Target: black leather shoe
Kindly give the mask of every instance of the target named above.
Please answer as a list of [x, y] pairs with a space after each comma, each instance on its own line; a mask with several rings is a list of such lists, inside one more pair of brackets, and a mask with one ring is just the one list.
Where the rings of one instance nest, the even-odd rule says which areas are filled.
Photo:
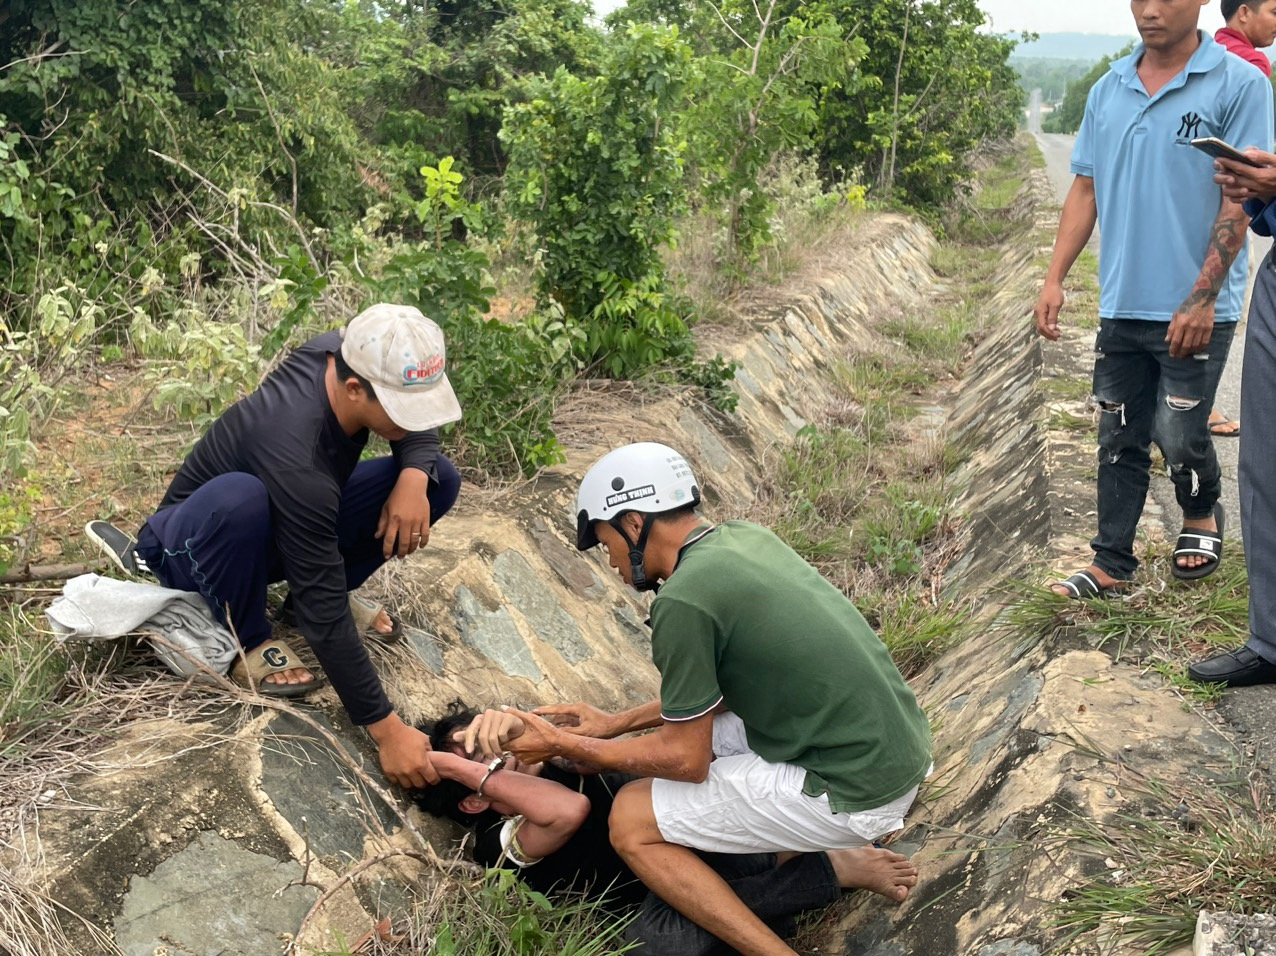
[[1188, 676], [1195, 681], [1207, 683], [1219, 683], [1234, 687], [1276, 683], [1276, 665], [1265, 660], [1246, 646], [1233, 651], [1219, 654], [1188, 666]]

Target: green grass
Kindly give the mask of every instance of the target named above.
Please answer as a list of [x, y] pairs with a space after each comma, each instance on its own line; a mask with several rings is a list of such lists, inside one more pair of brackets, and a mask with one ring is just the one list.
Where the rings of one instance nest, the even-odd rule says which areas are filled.
[[67, 668], [67, 657], [52, 637], [45, 633], [18, 603], [0, 598], [0, 760], [18, 759], [26, 750], [28, 741], [50, 723], [63, 719], [65, 715], [59, 701]]
[[1172, 791], [1154, 781], [1142, 785], [1140, 812], [1105, 821], [1079, 820], [1065, 837], [1076, 849], [1112, 864], [1068, 894], [1057, 907], [1057, 924], [1068, 932], [1053, 951], [1061, 952], [1078, 940], [1092, 941], [1098, 932], [1120, 933], [1126, 951], [1158, 955], [1192, 940], [1199, 911], [1204, 909], [1248, 913], [1269, 912], [1276, 888], [1276, 820], [1263, 806], [1263, 794], [1247, 784], [1229, 789], [1205, 782], [1187, 791]]
[[982, 323], [977, 307], [969, 301], [964, 300], [937, 307], [924, 314], [911, 314], [887, 320], [880, 327], [883, 334], [900, 341], [911, 353], [933, 369], [952, 375], [959, 371]]
[[848, 428], [817, 429], [808, 425], [791, 445], [779, 453], [776, 496], [771, 524], [775, 532], [801, 555], [815, 563], [848, 558], [852, 549], [851, 520], [868, 494], [874, 479], [871, 448], [865, 439]]
[[1041, 392], [1049, 398], [1058, 401], [1084, 401], [1090, 398], [1092, 391], [1092, 383], [1090, 379], [1086, 378], [1057, 375], [1039, 379], [1037, 385]]
[[971, 246], [945, 241], [937, 244], [932, 251], [930, 263], [933, 270], [942, 277], [973, 283], [987, 282], [994, 274], [1001, 260], [1002, 254], [999, 249], [976, 246]]
[[1078, 256], [1069, 274], [1069, 282], [1074, 287], [1086, 292], [1098, 293], [1098, 271], [1099, 267], [1098, 258], [1094, 252], [1087, 248], [1082, 250]]
[[867, 605], [860, 610], [873, 619], [880, 636], [903, 674], [911, 675], [947, 650], [958, 645], [970, 633], [972, 610], [971, 604], [942, 601], [937, 605], [930, 604], [915, 593], [905, 593], [885, 600], [878, 606]]
[[427, 952], [434, 956], [528, 956], [541, 953], [559, 956], [619, 956], [630, 951], [634, 944], [624, 944], [621, 937], [630, 917], [616, 918], [603, 909], [597, 900], [561, 898], [552, 902], [517, 879], [511, 869], [489, 870], [479, 885], [458, 882], [438, 897], [436, 905], [416, 912], [412, 928], [403, 946], [390, 951], [398, 956]]
[[1047, 426], [1052, 430], [1075, 431], [1092, 431], [1095, 427], [1093, 419], [1089, 416], [1081, 416], [1062, 409], [1054, 409], [1047, 418]]
[[1097, 647], [1115, 646], [1118, 657], [1134, 645], [1147, 645], [1159, 654], [1160, 659], [1178, 668], [1208, 649], [1234, 648], [1248, 638], [1248, 584], [1244, 559], [1237, 544], [1229, 541], [1227, 553], [1217, 571], [1198, 585], [1174, 579], [1170, 573], [1170, 553], [1167, 546], [1151, 551], [1129, 594], [1119, 599], [1078, 601], [1052, 593], [1045, 582], [1012, 584], [1013, 598], [999, 619], [1000, 625], [1023, 637], [1043, 637], [1051, 632], [1066, 619], [1090, 635]]

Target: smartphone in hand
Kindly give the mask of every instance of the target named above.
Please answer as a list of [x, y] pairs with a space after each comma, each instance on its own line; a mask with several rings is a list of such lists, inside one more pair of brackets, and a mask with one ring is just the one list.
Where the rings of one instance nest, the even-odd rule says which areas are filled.
[[1190, 145], [1215, 158], [1223, 158], [1254, 167], [1261, 167], [1262, 165], [1227, 143], [1214, 137], [1192, 139]]

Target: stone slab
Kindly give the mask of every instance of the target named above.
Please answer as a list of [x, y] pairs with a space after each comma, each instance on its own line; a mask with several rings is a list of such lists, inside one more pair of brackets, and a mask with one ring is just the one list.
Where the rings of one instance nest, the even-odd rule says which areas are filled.
[[442, 674], [444, 670], [444, 662], [441, 642], [435, 636], [417, 628], [405, 626], [404, 631], [406, 640], [423, 663], [437, 676]]
[[978, 956], [1040, 956], [1041, 952], [1040, 947], [1026, 942], [1011, 940], [1001, 940], [981, 947], [978, 952]]
[[538, 517], [532, 522], [531, 531], [541, 556], [564, 584], [577, 594], [592, 600], [600, 600], [607, 595], [607, 588], [579, 555], [569, 550], [565, 543], [554, 534], [544, 517]]
[[730, 470], [733, 457], [717, 436], [714, 431], [705, 425], [701, 418], [689, 409], [683, 409], [679, 416], [679, 423], [695, 442], [705, 462], [715, 472], [722, 473]]
[[115, 927], [116, 943], [125, 956], [153, 956], [157, 952], [175, 952], [193, 956], [259, 956], [281, 952], [281, 934], [295, 933], [318, 894], [316, 887], [285, 886], [302, 875], [302, 867], [294, 861], [282, 861], [251, 851], [210, 831], [204, 831], [186, 848], [159, 864], [149, 876], [133, 876]]
[[[312, 853], [320, 857], [338, 858], [343, 866], [362, 857], [365, 839], [371, 823], [366, 814], [375, 812], [385, 828], [391, 829], [398, 823], [380, 798], [364, 792], [361, 800], [356, 794], [363, 787], [337, 759], [329, 746], [313, 728], [288, 714], [277, 714], [263, 736], [261, 747], [261, 789], [297, 833], [307, 840]], [[322, 713], [314, 713], [315, 720], [342, 736]], [[364, 760], [364, 769], [379, 780], [380, 772], [373, 762]], [[347, 749], [359, 759], [359, 751], [350, 743]]]
[[458, 627], [462, 641], [485, 656], [511, 677], [525, 677], [538, 684], [542, 679], [542, 673], [516, 623], [503, 606], [491, 611], [484, 607], [466, 586], [458, 586], [456, 590]]
[[651, 653], [651, 642], [650, 629], [630, 605], [624, 604], [613, 609], [613, 615], [622, 632], [630, 643], [645, 656], [649, 657]]
[[592, 656], [592, 649], [586, 641], [579, 626], [554, 596], [540, 576], [519, 552], [509, 549], [496, 556], [493, 563], [493, 576], [508, 602], [519, 610], [541, 640], [555, 649], [570, 664], [580, 663]]

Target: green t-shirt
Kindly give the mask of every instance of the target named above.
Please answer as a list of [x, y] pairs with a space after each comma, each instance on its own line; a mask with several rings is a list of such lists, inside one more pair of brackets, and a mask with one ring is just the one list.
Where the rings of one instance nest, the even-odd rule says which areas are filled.
[[661, 675], [662, 714], [666, 720], [685, 720], [704, 715], [720, 702], [742, 719], [751, 749], [768, 762], [793, 764], [808, 770], [803, 791], [812, 797], [828, 792], [831, 809], [838, 813], [872, 809], [898, 798], [921, 782], [931, 764], [929, 722], [883, 644], [848, 598], [771, 532], [755, 524], [731, 520], [689, 545], [651, 608], [653, 659]]

